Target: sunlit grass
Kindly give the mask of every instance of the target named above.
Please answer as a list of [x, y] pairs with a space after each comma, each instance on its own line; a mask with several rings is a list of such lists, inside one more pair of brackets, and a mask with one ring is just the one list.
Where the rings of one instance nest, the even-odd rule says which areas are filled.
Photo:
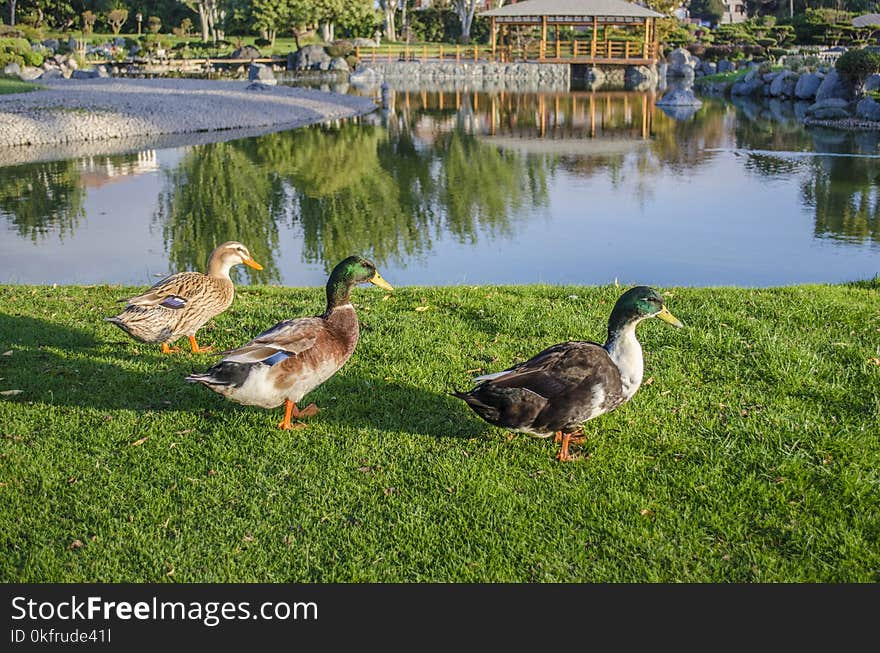
[[40, 85], [28, 82], [22, 81], [16, 78], [12, 78], [0, 76], [0, 95], [18, 93], [22, 93], [34, 91], [42, 88]]
[[[498, 581], [878, 582], [880, 575], [880, 283], [766, 289], [666, 289], [669, 307], [687, 326], [679, 331], [655, 320], [639, 326], [648, 380], [631, 403], [589, 424], [579, 461], [556, 463], [553, 443], [489, 427], [446, 392], [479, 372], [499, 370], [553, 343], [570, 338], [603, 339], [608, 313], [621, 290], [613, 287], [493, 287], [405, 288], [390, 296], [372, 288], [357, 289], [354, 299], [362, 322], [361, 342], [348, 366], [309, 397], [324, 409], [305, 429], [285, 433], [274, 429], [281, 412], [238, 406], [182, 378], [216, 360], [209, 355], [160, 355], [157, 347], [136, 343], [102, 320], [132, 288], [0, 287], [0, 393], [0, 476], [0, 579], [7, 581]], [[240, 343], [280, 319], [320, 312], [322, 289], [242, 288], [233, 307], [200, 333], [199, 341], [223, 349]]]

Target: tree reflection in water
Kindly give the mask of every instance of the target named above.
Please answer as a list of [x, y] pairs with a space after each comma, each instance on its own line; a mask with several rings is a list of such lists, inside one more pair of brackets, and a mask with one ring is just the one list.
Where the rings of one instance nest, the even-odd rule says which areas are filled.
[[85, 214], [84, 206], [85, 190], [82, 182], [80, 164], [75, 160], [69, 160], [19, 165], [10, 167], [0, 167], [0, 214], [12, 223], [19, 235], [35, 243], [54, 231], [62, 239], [73, 232], [79, 221]]
[[[692, 118], [677, 122], [655, 107], [654, 93], [603, 91], [529, 93], [450, 91], [391, 91], [382, 110], [365, 117], [247, 139], [187, 148], [174, 166], [167, 170], [154, 218], [162, 233], [170, 270], [202, 269], [212, 248], [226, 240], [242, 240], [266, 269], [249, 280], [279, 282], [280, 233], [291, 228], [302, 234], [302, 261], [329, 268], [354, 251], [373, 257], [378, 264], [399, 264], [430, 254], [444, 238], [467, 244], [512, 239], [537, 208], [550, 206], [550, 184], [571, 185], [558, 175], [596, 179], [647, 204], [668, 176], [692, 175], [715, 160], [720, 149], [747, 151], [740, 160], [747, 171], [762, 178], [797, 181], [803, 202], [815, 213], [815, 236], [857, 243], [878, 243], [878, 160], [864, 157], [878, 153], [877, 134], [850, 134], [805, 128], [798, 122], [803, 106], [786, 102], [737, 99], [732, 103], [708, 98]], [[146, 153], [0, 167], [0, 214], [21, 237], [36, 242], [54, 232], [66, 239], [85, 215], [85, 199], [95, 167], [137, 167]], [[795, 156], [790, 153], [856, 153], [858, 157]]]

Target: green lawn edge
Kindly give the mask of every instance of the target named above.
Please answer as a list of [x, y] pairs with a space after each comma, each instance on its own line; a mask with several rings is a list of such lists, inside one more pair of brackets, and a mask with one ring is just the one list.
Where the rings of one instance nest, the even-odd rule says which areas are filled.
[[[878, 279], [849, 284], [765, 288], [660, 288], [684, 330], [653, 320], [638, 327], [646, 359], [646, 383], [629, 404], [588, 424], [580, 461], [558, 464], [553, 443], [488, 426], [447, 393], [480, 372], [496, 371], [565, 339], [603, 340], [609, 310], [623, 289], [612, 286], [481, 286], [398, 289], [393, 295], [365, 286], [352, 294], [361, 322], [361, 340], [347, 367], [308, 397], [324, 409], [305, 429], [285, 433], [274, 429], [281, 412], [241, 407], [182, 379], [217, 359], [209, 355], [162, 356], [156, 347], [134, 342], [102, 319], [118, 310], [115, 300], [138, 289], [115, 286], [0, 286], [0, 392], [22, 391], [0, 395], [0, 535], [2, 582], [877, 582], [880, 577], [880, 288]], [[321, 288], [239, 287], [233, 306], [201, 331], [199, 341], [222, 349], [237, 345], [281, 319], [319, 313], [324, 300]]]

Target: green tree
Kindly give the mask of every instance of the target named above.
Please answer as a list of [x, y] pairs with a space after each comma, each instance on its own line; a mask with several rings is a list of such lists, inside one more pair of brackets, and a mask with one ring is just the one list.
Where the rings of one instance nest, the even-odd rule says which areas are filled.
[[109, 11], [106, 17], [114, 34], [118, 35], [120, 32], [122, 27], [128, 18], [128, 10], [123, 8], [117, 8]]
[[725, 7], [721, 0], [691, 0], [689, 6], [690, 16], [697, 17], [710, 23], [714, 26], [719, 23], [725, 12]]

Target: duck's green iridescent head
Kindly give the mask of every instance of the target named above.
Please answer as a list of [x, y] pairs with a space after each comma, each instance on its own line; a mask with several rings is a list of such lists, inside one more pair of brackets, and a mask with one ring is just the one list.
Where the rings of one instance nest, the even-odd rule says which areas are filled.
[[393, 291], [393, 287], [381, 277], [375, 265], [370, 261], [358, 256], [352, 256], [345, 259], [335, 266], [326, 285], [328, 305], [329, 309], [349, 302], [349, 295], [352, 288], [356, 285], [362, 283], [371, 283], [386, 290]]
[[655, 290], [646, 286], [637, 286], [625, 292], [618, 300], [615, 305], [609, 320], [609, 336], [629, 324], [647, 318], [656, 317], [676, 327], [684, 326], [668, 309], [662, 296]]

